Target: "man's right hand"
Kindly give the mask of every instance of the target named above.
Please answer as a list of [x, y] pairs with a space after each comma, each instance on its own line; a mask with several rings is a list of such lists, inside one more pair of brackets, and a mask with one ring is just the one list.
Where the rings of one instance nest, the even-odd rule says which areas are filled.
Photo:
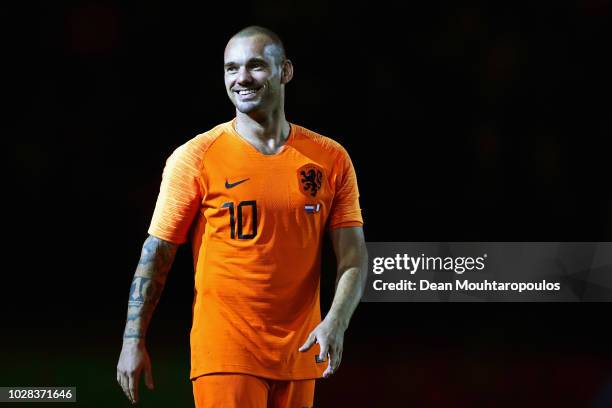
[[129, 400], [135, 405], [138, 401], [138, 390], [140, 379], [140, 374], [144, 371], [145, 384], [149, 389], [153, 390], [154, 386], [150, 359], [143, 340], [141, 339], [125, 339], [121, 351], [117, 367], [117, 380]]

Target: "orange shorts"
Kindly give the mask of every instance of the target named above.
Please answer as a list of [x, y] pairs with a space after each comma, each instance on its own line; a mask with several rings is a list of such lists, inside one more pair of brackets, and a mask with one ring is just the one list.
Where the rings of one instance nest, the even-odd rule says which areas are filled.
[[200, 376], [192, 381], [195, 404], [196, 408], [210, 408], [214, 407], [233, 408], [312, 408], [314, 397], [315, 380], [272, 380], [246, 374], [220, 373]]

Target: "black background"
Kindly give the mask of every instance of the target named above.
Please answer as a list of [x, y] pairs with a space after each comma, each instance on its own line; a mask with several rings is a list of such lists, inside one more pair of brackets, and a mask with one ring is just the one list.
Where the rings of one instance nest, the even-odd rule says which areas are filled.
[[[612, 190], [608, 159], [612, 124], [610, 100], [610, 1], [584, 0], [569, 2], [492, 5], [487, 2], [421, 2], [400, 7], [385, 3], [340, 5], [322, 1], [294, 2], [272, 1], [191, 6], [165, 2], [57, 2], [9, 7], [2, 28], [4, 41], [5, 159], [9, 169], [5, 187], [5, 266], [1, 281], [2, 343], [1, 385], [78, 385], [79, 406], [128, 406], [114, 378], [120, 349], [129, 286], [152, 213], [165, 159], [177, 146], [233, 116], [233, 108], [223, 90], [222, 53], [229, 36], [249, 24], [265, 25], [280, 34], [296, 72], [287, 89], [286, 118], [337, 140], [349, 151], [357, 172], [367, 241], [612, 241]], [[360, 304], [347, 333], [343, 366], [333, 379], [317, 382], [317, 406], [531, 406], [589, 406], [610, 397], [610, 304], [500, 304]], [[190, 248], [182, 246], [152, 323], [148, 341], [158, 388], [143, 395], [143, 406], [189, 406], [188, 348], [193, 282]], [[323, 308], [330, 306], [335, 262], [327, 241], [323, 273]]]

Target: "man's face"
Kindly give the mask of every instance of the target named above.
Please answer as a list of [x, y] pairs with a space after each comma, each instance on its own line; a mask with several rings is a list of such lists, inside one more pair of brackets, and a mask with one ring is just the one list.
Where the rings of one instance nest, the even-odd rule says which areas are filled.
[[231, 101], [239, 111], [246, 114], [253, 113], [266, 113], [278, 107], [282, 100], [282, 86], [286, 81], [282, 73], [283, 61], [279, 61], [280, 57], [278, 48], [264, 35], [255, 35], [250, 37], [234, 38], [227, 45], [224, 56], [224, 75], [226, 90]]

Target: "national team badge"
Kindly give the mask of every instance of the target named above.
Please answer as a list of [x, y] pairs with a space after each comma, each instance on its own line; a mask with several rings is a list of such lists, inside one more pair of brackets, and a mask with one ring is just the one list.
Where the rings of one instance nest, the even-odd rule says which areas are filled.
[[297, 173], [300, 186], [300, 190], [305, 194], [310, 197], [316, 197], [318, 191], [322, 188], [323, 182], [323, 172], [321, 168], [313, 164], [308, 164], [303, 166], [299, 169]]

